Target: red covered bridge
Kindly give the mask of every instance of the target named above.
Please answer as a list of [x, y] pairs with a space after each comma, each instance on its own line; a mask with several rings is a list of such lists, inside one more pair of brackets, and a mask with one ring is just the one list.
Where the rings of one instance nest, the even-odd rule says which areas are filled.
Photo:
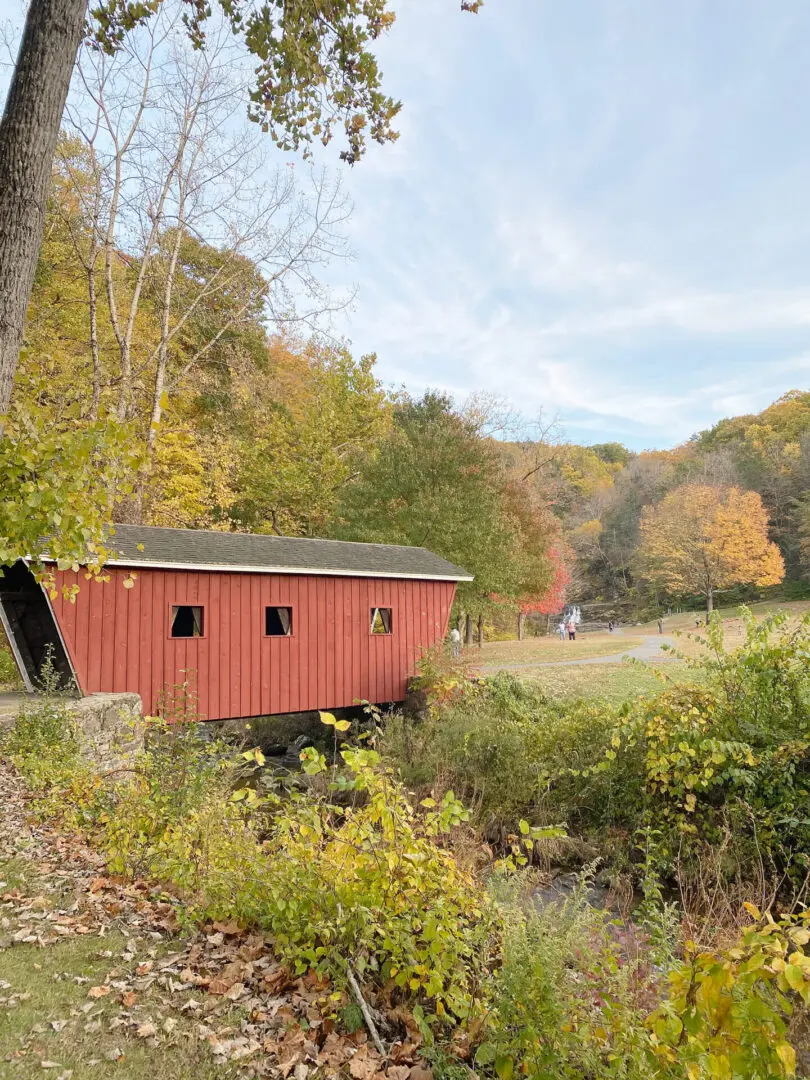
[[[82, 693], [135, 691], [141, 695], [145, 712], [156, 712], [163, 689], [185, 680], [184, 672], [194, 671], [201, 715], [208, 719], [247, 717], [349, 706], [361, 699], [379, 703], [402, 701], [419, 653], [444, 638], [457, 582], [472, 580], [466, 572], [422, 548], [244, 534], [118, 525], [108, 545], [116, 554], [107, 564], [108, 581], [87, 581], [82, 573], [56, 571], [59, 596], [52, 603], [23, 562], [6, 569], [0, 580], [0, 614], [25, 681], [32, 686], [49, 647], [64, 678], [72, 678]], [[80, 587], [74, 603], [62, 596], [61, 585]]]

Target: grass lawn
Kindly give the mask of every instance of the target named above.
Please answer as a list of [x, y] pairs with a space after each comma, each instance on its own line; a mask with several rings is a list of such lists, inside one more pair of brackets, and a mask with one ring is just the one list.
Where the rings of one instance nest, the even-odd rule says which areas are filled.
[[[31, 944], [16, 944], [0, 953], [0, 1078], [66, 1077], [75, 1080], [114, 1076], [128, 1080], [199, 1080], [228, 1075], [230, 1070], [215, 1067], [209, 1049], [186, 1018], [179, 1022], [174, 1008], [170, 1018], [158, 994], [142, 994], [135, 1008], [123, 1011], [121, 993], [112, 992], [96, 1000], [89, 995], [94, 987], [108, 988], [117, 972], [129, 975], [133, 962], [126, 937], [116, 931], [101, 937], [93, 935], [72, 939], [44, 948]], [[161, 1033], [160, 1052], [156, 1053], [153, 1039], [136, 1035], [150, 1023]], [[130, 1019], [137, 1009], [137, 1025]]]
[[529, 665], [566, 660], [573, 660], [621, 654], [641, 644], [641, 637], [623, 634], [589, 633], [580, 635], [575, 642], [561, 642], [557, 635], [539, 638], [528, 638], [521, 642], [515, 640], [487, 643], [480, 649], [475, 646], [466, 648], [463, 655], [476, 667], [480, 665], [492, 666], [497, 665]]
[[694, 674], [682, 663], [674, 662], [663, 664], [635, 664], [615, 663], [536, 669], [523, 675], [526, 680], [539, 684], [550, 696], [561, 699], [580, 698], [604, 698], [616, 704], [643, 694], [656, 693], [665, 688], [668, 680], [683, 681], [694, 679]]
[[[747, 605], [757, 619], [776, 612], [787, 612], [797, 620], [810, 612], [810, 601], [765, 601]], [[684, 631], [694, 631], [696, 617], [705, 622], [705, 612], [685, 612], [664, 619], [664, 627], [666, 634], [677, 630]], [[721, 607], [715, 609], [728, 625], [742, 625], [738, 615], [739, 606]], [[633, 627], [634, 632], [645, 634], [657, 633], [657, 624], [654, 620], [639, 627]]]
[[[20, 934], [35, 937], [48, 930], [47, 915], [57, 910], [70, 910], [76, 899], [70, 878], [62, 879], [55, 888], [52, 874], [42, 875], [32, 849], [24, 847], [20, 855], [0, 855], [0, 1079], [50, 1077], [54, 1080], [87, 1080], [113, 1076], [128, 1080], [202, 1080], [233, 1075], [233, 1069], [216, 1065], [198, 1019], [181, 1010], [191, 994], [168, 993], [160, 979], [149, 973], [171, 959], [173, 949], [183, 948], [182, 938], [156, 940], [123, 925], [71, 936], [45, 944], [20, 940]], [[22, 921], [15, 917], [21, 907], [27, 912]]]
[[[687, 612], [664, 619], [664, 632], [674, 637], [677, 650], [687, 656], [693, 657], [705, 654], [706, 649], [701, 640], [705, 633], [705, 627], [696, 627], [695, 621], [698, 617], [703, 621], [706, 616], [699, 613]], [[748, 605], [757, 620], [776, 612], [785, 612], [789, 614], [791, 624], [796, 623], [810, 611], [810, 601], [793, 601], [785, 602], [769, 601]], [[739, 607], [725, 607], [716, 609], [723, 620], [725, 648], [732, 649], [742, 644], [745, 638], [745, 629], [743, 621], [739, 614]], [[641, 633], [648, 634], [657, 633], [657, 623], [652, 622], [634, 629]]]

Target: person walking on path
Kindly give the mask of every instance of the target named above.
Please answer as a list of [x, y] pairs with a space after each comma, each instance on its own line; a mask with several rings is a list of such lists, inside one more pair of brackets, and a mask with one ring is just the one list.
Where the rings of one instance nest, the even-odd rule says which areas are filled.
[[557, 627], [559, 635], [561, 641], [564, 642], [566, 638], [566, 625], [564, 620], [561, 620]]
[[659, 635], [663, 635], [663, 618], [659, 618], [657, 622]]
[[461, 636], [460, 632], [457, 627], [453, 627], [450, 632], [449, 636], [452, 654], [453, 658], [458, 658], [460, 654]]
[[576, 632], [577, 626], [576, 622], [573, 617], [569, 620], [568, 627], [568, 637], [570, 641], [576, 640]]

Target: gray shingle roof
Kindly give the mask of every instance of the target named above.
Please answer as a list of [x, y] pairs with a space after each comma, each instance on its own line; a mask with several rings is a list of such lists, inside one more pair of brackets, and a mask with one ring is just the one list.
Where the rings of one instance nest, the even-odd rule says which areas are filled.
[[266, 535], [125, 525], [116, 525], [114, 534], [107, 543], [108, 550], [115, 553], [108, 562], [114, 565], [172, 568], [205, 569], [250, 572], [304, 573], [337, 576], [363, 576], [464, 581], [473, 579], [467, 572], [424, 548]]

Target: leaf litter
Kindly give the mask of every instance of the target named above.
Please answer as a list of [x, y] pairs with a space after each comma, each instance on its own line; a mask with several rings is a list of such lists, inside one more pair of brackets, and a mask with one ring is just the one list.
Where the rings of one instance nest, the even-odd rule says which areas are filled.
[[[390, 1016], [393, 1029], [405, 1032], [383, 1059], [364, 1030], [347, 1032], [339, 1017], [349, 998], [313, 972], [297, 978], [275, 960], [271, 941], [260, 933], [247, 931], [234, 922], [215, 922], [197, 930], [182, 929], [176, 903], [156, 884], [107, 874], [103, 857], [77, 836], [61, 833], [31, 819], [31, 797], [21, 779], [8, 764], [0, 760], [0, 801], [5, 809], [0, 824], [0, 867], [24, 866], [21, 885], [0, 881], [0, 972], [3, 951], [24, 945], [45, 949], [74, 938], [92, 936], [100, 945], [98, 956], [111, 964], [102, 983], [87, 986], [85, 1003], [66, 1017], [49, 1021], [51, 1032], [73, 1031], [77, 1045], [83, 1035], [114, 1034], [121, 1042], [103, 1051], [103, 1061], [114, 1063], [126, 1057], [128, 1039], [159, 1051], [191, 1040], [206, 1047], [212, 1062], [229, 1075], [305, 1080], [339, 1076], [356, 1080], [434, 1080], [430, 1065], [419, 1056], [420, 1040], [410, 1017]], [[0, 978], [0, 1017], [32, 995]], [[39, 1051], [45, 1025], [36, 1023], [13, 1058]], [[38, 1067], [59, 1080], [69, 1080], [72, 1071], [41, 1054]], [[105, 938], [122, 935], [126, 943], [118, 955], [105, 948]], [[84, 986], [92, 980], [66, 972], [56, 976]], [[102, 1065], [102, 1059], [89, 1058], [87, 1065]]]

